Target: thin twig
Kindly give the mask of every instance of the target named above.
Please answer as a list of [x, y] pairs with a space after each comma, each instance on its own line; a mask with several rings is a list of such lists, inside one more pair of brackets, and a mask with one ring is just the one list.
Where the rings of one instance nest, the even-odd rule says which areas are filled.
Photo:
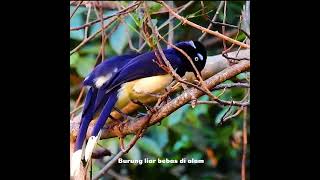
[[112, 166], [117, 160], [125, 154], [136, 144], [137, 140], [141, 137], [143, 132], [144, 132], [144, 128], [146, 128], [149, 123], [149, 121], [152, 116], [149, 116], [142, 125], [142, 127], [141, 128], [130, 142], [128, 146], [125, 150], [121, 150], [99, 171], [93, 178], [93, 180], [96, 180], [103, 176]]
[[244, 58], [246, 57], [242, 58], [230, 57], [226, 54], [228, 53], [222, 53], [222, 56], [229, 60], [241, 61], [242, 60], [249, 60], [247, 61], [251, 60], [248, 58]]
[[225, 112], [221, 118], [221, 120], [219, 124], [222, 124], [223, 120], [224, 120], [226, 115], [230, 112], [233, 104], [233, 101], [231, 101], [231, 103], [228, 108], [226, 112]]
[[81, 104], [81, 105], [73, 109], [70, 113], [70, 115], [74, 114], [74, 113], [82, 108], [83, 108], [84, 104]]
[[249, 83], [230, 83], [226, 84], [220, 84], [213, 88], [212, 90], [217, 90], [227, 88], [231, 88], [235, 87], [240, 88], [250, 88], [250, 87]]
[[75, 8], [71, 15], [70, 14], [70, 19], [71, 19], [80, 6], [81, 5], [83, 1], [80, 1]]
[[[89, 18], [91, 13], [92, 6], [89, 6], [87, 13], [86, 22], [87, 24], [89, 22]], [[88, 36], [88, 31], [89, 27], [85, 27], [84, 32], [85, 30], [84, 34], [84, 38], [85, 40]]]
[[[107, 16], [102, 18], [104, 20], [110, 19], [110, 18], [123, 15], [127, 14], [132, 11], [138, 8], [141, 3], [142, 2], [138, 2], [136, 3], [132, 4], [134, 5], [129, 6], [126, 8], [112, 15]], [[101, 21], [102, 20], [98, 19], [97, 20], [84, 24], [78, 27], [76, 27], [70, 28], [70, 31], [73, 31], [82, 29], [88, 26], [90, 26]]]
[[245, 106], [243, 107], [248, 106], [250, 105], [250, 102], [244, 102], [232, 101], [228, 101], [220, 100], [220, 102], [212, 101], [197, 101], [197, 104], [219, 104], [225, 106], [231, 106], [229, 105], [236, 106], [240, 106], [238, 107]]
[[[174, 31], [172, 30], [173, 28], [173, 20], [170, 20], [169, 24], [168, 33], [168, 42], [172, 44], [173, 43], [174, 35]], [[174, 8], [174, 4], [173, 1], [169, 1], [168, 3]], [[172, 17], [171, 13], [170, 15], [169, 13], [169, 20], [170, 18], [171, 17]], [[166, 46], [169, 48], [169, 45]]]
[[246, 125], [247, 117], [247, 109], [245, 106], [243, 116], [243, 124], [242, 139], [243, 137], [242, 143], [243, 147], [242, 145], [242, 155], [241, 172], [241, 180], [246, 180], [246, 157], [247, 141], [247, 123]]
[[225, 23], [217, 22], [210, 21], [210, 23], [216, 25], [225, 26], [233, 28], [238, 28], [236, 29], [240, 28], [238, 29], [245, 34], [249, 39], [250, 37], [250, 36], [246, 31], [242, 29], [238, 26], [237, 26], [230, 24]]
[[[220, 11], [224, 3], [224, 1], [221, 1], [218, 7], [214, 16], [211, 21], [214, 22], [215, 22], [216, 18], [217, 18]], [[199, 39], [197, 40], [201, 42], [207, 34], [205, 31], [199, 38]], [[210, 29], [212, 26], [212, 24], [210, 23], [207, 28], [208, 29]]]
[[173, 76], [177, 81], [182, 82], [195, 88], [207, 94], [212, 100], [216, 101], [221, 104], [223, 105], [230, 104], [230, 103], [219, 99], [211, 93], [207, 87], [206, 86], [199, 72], [195, 66], [193, 62], [189, 56], [188, 56], [186, 52], [185, 52], [181, 49], [172, 44], [169, 44], [159, 33], [156, 29], [157, 28], [152, 28], [155, 30], [155, 34], [162, 40], [166, 43], [180, 52], [187, 58], [193, 67], [196, 73], [197, 78], [200, 80], [201, 87], [199, 87], [191, 83], [187, 82], [178, 77], [177, 74], [172, 72], [174, 70], [171, 70]]
[[[159, 26], [157, 29], [159, 31], [168, 24], [169, 24], [169, 23], [174, 17], [175, 16], [171, 16], [170, 18], [169, 16], [169, 19]], [[177, 14], [181, 13], [183, 11], [188, 7], [194, 3], [194, 1], [191, 1], [189, 2], [183, 6], [180, 10], [178, 10]], [[141, 46], [140, 48], [143, 49], [144, 47], [147, 43], [145, 41]]]
[[173, 15], [178, 19], [184, 23], [182, 24], [187, 24], [193, 27], [202, 31], [203, 32], [207, 32], [207, 33], [218, 37], [235, 44], [240, 46], [244, 48], [250, 48], [250, 46], [248, 45], [231, 38], [226, 36], [222, 34], [217, 31], [213, 31], [203, 27], [197, 24], [190, 21], [174, 12], [171, 7], [167, 5], [164, 1], [160, 1], [160, 3], [164, 5], [169, 11], [172, 15]]
[[239, 115], [243, 110], [243, 106], [241, 106], [237, 111], [237, 112], [232, 115], [222, 119], [219, 124], [220, 125], [224, 124], [224, 123], [233, 118]]
[[[75, 111], [79, 105], [81, 99], [84, 93], [84, 88], [85, 90], [84, 86], [81, 90], [79, 95], [77, 99], [75, 104], [73, 112], [74, 111]], [[71, 115], [70, 119], [73, 119], [74, 115], [74, 113], [70, 113]]]
[[[225, 1], [224, 6], [223, 21], [224, 25], [226, 20], [227, 6], [227, 1]], [[223, 40], [223, 44], [224, 52], [227, 48], [226, 47], [226, 43], [224, 39]], [[222, 33], [224, 36], [225, 32], [225, 27], [223, 24], [222, 29]]]
[[203, 1], [200, 1], [201, 6], [201, 10], [203, 15], [206, 14], [205, 11], [205, 6]]
[[116, 156], [113, 157], [101, 170], [96, 174], [95, 175], [93, 178], [93, 180], [97, 180], [105, 174], [111, 167], [115, 162], [117, 162], [118, 159], [124, 155], [124, 152], [123, 151], [119, 151], [117, 155], [116, 153]]
[[[151, 126], [160, 122], [163, 118], [168, 116], [170, 114], [175, 111], [182, 106], [188, 103], [192, 98], [191, 94], [198, 98], [206, 94], [198, 90], [193, 88], [189, 88], [189, 89], [183, 92], [182, 94], [163, 105], [151, 118], [148, 126]], [[238, 63], [230, 66], [209, 78], [205, 81], [207, 85], [210, 89], [214, 88], [215, 86], [233, 77], [242, 72], [248, 71], [250, 68], [250, 62], [246, 61], [241, 61]], [[145, 117], [142, 117], [133, 122], [129, 121], [121, 127], [121, 131], [123, 135], [126, 135], [134, 133], [143, 126], [142, 125], [145, 121]], [[117, 123], [115, 123], [102, 131], [101, 139], [111, 138], [112, 137], [116, 137], [118, 133]], [[78, 119], [74, 118], [74, 120], [70, 122], [70, 131], [71, 137], [74, 137], [77, 133], [79, 129], [80, 118], [78, 115]], [[93, 124], [91, 124], [88, 129], [88, 133], [89, 135], [93, 128]]]
[[117, 17], [113, 18], [110, 22], [95, 33], [90, 36], [82, 41], [78, 46], [71, 51], [70, 50], [70, 55], [71, 55], [75, 52], [79, 50], [82, 46], [92, 39], [100, 33], [101, 33], [103, 29], [105, 29], [115, 21], [117, 20]]

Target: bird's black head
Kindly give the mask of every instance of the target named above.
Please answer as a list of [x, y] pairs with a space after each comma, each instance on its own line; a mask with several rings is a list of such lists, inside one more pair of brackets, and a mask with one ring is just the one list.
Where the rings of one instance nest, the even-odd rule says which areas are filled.
[[[196, 41], [185, 41], [187, 42], [183, 42], [176, 44], [176, 46], [186, 52], [193, 62], [199, 72], [205, 67], [207, 57], [207, 53], [205, 48], [200, 42]], [[186, 56], [185, 56], [181, 53], [178, 50], [178, 53], [181, 58], [185, 62], [187, 62], [186, 69], [186, 71], [193, 72], [196, 76], [196, 73], [194, 69], [189, 61]]]

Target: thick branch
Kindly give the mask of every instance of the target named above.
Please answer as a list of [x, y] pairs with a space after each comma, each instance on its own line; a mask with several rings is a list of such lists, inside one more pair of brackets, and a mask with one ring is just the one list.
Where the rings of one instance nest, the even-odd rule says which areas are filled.
[[[156, 114], [151, 117], [149, 125], [150, 126], [159, 122], [163, 119], [182, 106], [192, 100], [192, 95], [198, 98], [204, 94], [204, 93], [194, 88], [190, 88], [179, 96], [168, 103], [161, 108]], [[234, 76], [242, 72], [249, 70], [250, 66], [250, 61], [240, 61], [239, 63], [229, 67], [208, 79], [205, 82], [209, 89], [213, 89], [217, 85], [222, 82], [233, 77]], [[143, 117], [138, 120], [134, 122], [130, 121], [122, 126], [121, 130], [123, 135], [134, 133], [141, 128], [142, 123], [145, 122], [145, 118], [149, 117]], [[119, 132], [119, 127], [115, 126], [105, 130], [102, 134], [101, 138], [103, 139], [117, 136]], [[91, 133], [93, 126], [89, 126], [88, 133]]]
[[[247, 62], [245, 67], [237, 67], [244, 62], [242, 62], [233, 66], [229, 67], [228, 62], [222, 55], [218, 55], [214, 56], [208, 56], [207, 63], [205, 67], [201, 72], [203, 79], [208, 79], [205, 81], [207, 85], [208, 83], [208, 88], [213, 89], [217, 85], [232, 77], [237, 74], [233, 74], [235, 70], [239, 70], [242, 72], [248, 70], [250, 61]], [[71, 144], [74, 140], [78, 132], [80, 120], [80, 115], [77, 115], [70, 123], [70, 130], [71, 138], [70, 136]], [[141, 125], [139, 120], [135, 122], [131, 122], [126, 124], [124, 129], [122, 129], [124, 134], [129, 134], [134, 133]], [[182, 98], [187, 95], [191, 97], [190, 93], [195, 93], [196, 97], [200, 97], [204, 93], [199, 93], [199, 91], [192, 88], [185, 92], [176, 99], [184, 99]], [[126, 113], [130, 113], [136, 111], [139, 107], [138, 105], [133, 103], [129, 103], [126, 107], [121, 110]], [[103, 134], [103, 138], [112, 137], [116, 135], [118, 131], [118, 128], [113, 128], [107, 131], [109, 132]], [[250, 57], [250, 50], [240, 50], [238, 57]], [[189, 81], [195, 80], [193, 73], [187, 73], [184, 77]], [[167, 109], [173, 101], [163, 107], [159, 112], [164, 112], [163, 108]], [[90, 135], [93, 124], [91, 124], [88, 131], [88, 135]], [[113, 112], [112, 116], [118, 118], [117, 113]], [[153, 116], [152, 117], [151, 121], [153, 125], [155, 120]], [[237, 52], [232, 52], [234, 53], [230, 53], [230, 56], [234, 56]], [[150, 102], [158, 100], [155, 98], [150, 100]], [[172, 112], [176, 110], [177, 109], [172, 109]], [[189, 102], [185, 102], [185, 104]], [[169, 110], [165, 110], [166, 112]], [[223, 71], [221, 70], [226, 69]], [[215, 79], [218, 78], [218, 80]]]
[[[183, 93], [179, 96], [168, 103], [161, 108], [157, 114], [153, 115], [151, 119], [150, 120], [149, 126], [150, 126], [159, 122], [164, 118], [166, 117], [179, 108], [187, 103], [191, 100], [192, 100], [192, 95], [193, 95], [198, 98], [199, 97], [203, 95], [204, 95], [204, 93], [194, 88], [190, 88]], [[249, 70], [250, 66], [250, 62], [248, 61], [240, 61], [239, 63], [227, 68], [219, 73], [208, 79], [205, 82], [209, 89], [213, 88], [220, 83], [242, 72]], [[146, 117], [143, 117], [138, 120], [134, 122], [131, 122], [131, 121], [124, 125], [122, 129], [121, 129], [123, 134], [130, 134], [135, 132], [141, 127], [141, 123], [143, 122]], [[115, 131], [116, 127], [113, 127], [103, 132], [102, 137], [103, 138], [107, 138], [116, 136], [116, 132]]]

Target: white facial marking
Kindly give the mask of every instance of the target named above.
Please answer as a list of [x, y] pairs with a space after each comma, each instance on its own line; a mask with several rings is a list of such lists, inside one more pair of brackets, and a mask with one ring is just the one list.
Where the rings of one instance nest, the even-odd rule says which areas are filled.
[[189, 43], [195, 50], [196, 48], [196, 47], [193, 41], [189, 41]]
[[112, 71], [115, 72], [119, 71], [118, 70], [118, 68], [116, 68]]
[[107, 81], [111, 78], [112, 74], [113, 73], [108, 73], [108, 74], [104, 76], [100, 76], [94, 79], [95, 83], [95, 85], [98, 89], [99, 88]]
[[200, 59], [202, 61], [203, 60], [203, 56], [199, 53], [197, 53], [197, 55]]

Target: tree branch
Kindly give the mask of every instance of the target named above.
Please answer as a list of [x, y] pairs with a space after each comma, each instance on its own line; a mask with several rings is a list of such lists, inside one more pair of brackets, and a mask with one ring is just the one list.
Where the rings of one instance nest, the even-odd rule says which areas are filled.
[[250, 48], [250, 46], [241, 42], [240, 42], [222, 34], [217, 31], [213, 31], [198, 25], [190, 21], [174, 12], [167, 4], [162, 1], [159, 2], [164, 5], [168, 10], [171, 14], [181, 21], [184, 23], [182, 24], [187, 24], [195, 28], [207, 33], [218, 37], [235, 44], [240, 46], [244, 48]]
[[[149, 126], [150, 126], [159, 122], [163, 119], [182, 106], [187, 103], [192, 99], [192, 95], [193, 95], [198, 98], [199, 97], [203, 95], [204, 95], [204, 93], [194, 88], [190, 88], [179, 96], [171, 101], [165, 105], [155, 114], [154, 114], [150, 120]], [[242, 72], [249, 70], [250, 66], [250, 62], [248, 61], [240, 61], [239, 63], [232, 66], [224, 70], [205, 81], [206, 85], [211, 89], [215, 87], [218, 84]], [[141, 127], [141, 123], [148, 117], [143, 117], [138, 120], [134, 122], [129, 122], [122, 127], [122, 133], [125, 134], [130, 134], [135, 132]], [[104, 138], [115, 137], [116, 135], [115, 131], [115, 127], [111, 127], [103, 132], [101, 138]]]
[[[166, 117], [183, 105], [188, 103], [192, 98], [192, 96], [199, 97], [205, 94], [204, 93], [194, 88], [190, 88], [179, 96], [171, 101], [165, 105], [155, 114], [154, 114], [150, 120], [149, 126], [150, 126], [159, 122]], [[249, 70], [250, 66], [250, 61], [240, 61], [239, 63], [234, 65], [227, 68], [215, 75], [205, 81], [206, 84], [209, 89], [213, 89], [217, 85], [226, 80], [229, 79], [242, 72]], [[121, 125], [121, 130], [123, 135], [132, 134], [141, 128], [142, 124], [147, 117], [140, 117], [137, 121], [133, 122], [130, 121], [122, 126]], [[109, 128], [104, 130], [100, 139], [104, 139], [112, 137], [116, 137], [119, 133], [119, 125], [114, 125]], [[70, 131], [77, 132], [79, 126], [79, 122], [71, 122]], [[90, 134], [94, 126], [91, 124], [88, 130], [88, 134]], [[73, 134], [75, 133], [70, 133]]]
[[[205, 67], [201, 72], [203, 79], [209, 79], [206, 82], [211, 79], [215, 77], [216, 78], [223, 78], [218, 74], [223, 73], [223, 72], [227, 73], [232, 70], [225, 71], [231, 67], [233, 69], [237, 66], [233, 66], [229, 67], [228, 60], [226, 59], [221, 55], [217, 55], [215, 56], [209, 56], [207, 60], [207, 63]], [[74, 143], [76, 135], [77, 135], [79, 128], [81, 116], [81, 114], [79, 114], [72, 119], [70, 123], [70, 135], [71, 135], [70, 139], [71, 143]], [[139, 107], [140, 106], [134, 103], [129, 103], [127, 106], [122, 109], [121, 110], [125, 113], [131, 113], [136, 111]], [[130, 134], [135, 132], [135, 131], [139, 126], [139, 124], [135, 125], [131, 124], [130, 126], [126, 127], [127, 131], [124, 131], [124, 134]], [[239, 54], [238, 53], [238, 57], [250, 57], [250, 50], [241, 50]], [[191, 82], [195, 79], [196, 79], [193, 73], [188, 72], [184, 77], [187, 81]], [[107, 130], [110, 131], [110, 135], [104, 133], [104, 137], [110, 137], [110, 136], [114, 137], [116, 133], [116, 130]], [[121, 116], [116, 112], [112, 112], [112, 116], [116, 118], [120, 118]], [[158, 101], [156, 97], [152, 97], [149, 103]], [[217, 85], [226, 80], [226, 79], [220, 79], [219, 82], [215, 83], [214, 85]], [[194, 91], [190, 91], [186, 92], [183, 92], [185, 93], [179, 96], [179, 97], [184, 95], [186, 93], [194, 93]], [[213, 85], [208, 85], [208, 88], [212, 89], [219, 86], [212, 87]], [[230, 56], [235, 54], [238, 52], [232, 52], [234, 53], [229, 53]], [[92, 129], [88, 130], [88, 134], [92, 131], [90, 130]], [[227, 69], [226, 70], [222, 72], [219, 71], [225, 70], [223, 69]], [[92, 128], [93, 124], [92, 125], [91, 123], [90, 128]], [[247, 61], [248, 65], [251, 62]], [[231, 77], [227, 76], [228, 77], [227, 80]], [[143, 95], [146, 96], [152, 96], [148, 95]], [[210, 84], [214, 83], [213, 81], [212, 83], [208, 83]], [[196, 91], [195, 92], [199, 93], [200, 92]], [[250, 68], [246, 68], [246, 70], [248, 69]]]

